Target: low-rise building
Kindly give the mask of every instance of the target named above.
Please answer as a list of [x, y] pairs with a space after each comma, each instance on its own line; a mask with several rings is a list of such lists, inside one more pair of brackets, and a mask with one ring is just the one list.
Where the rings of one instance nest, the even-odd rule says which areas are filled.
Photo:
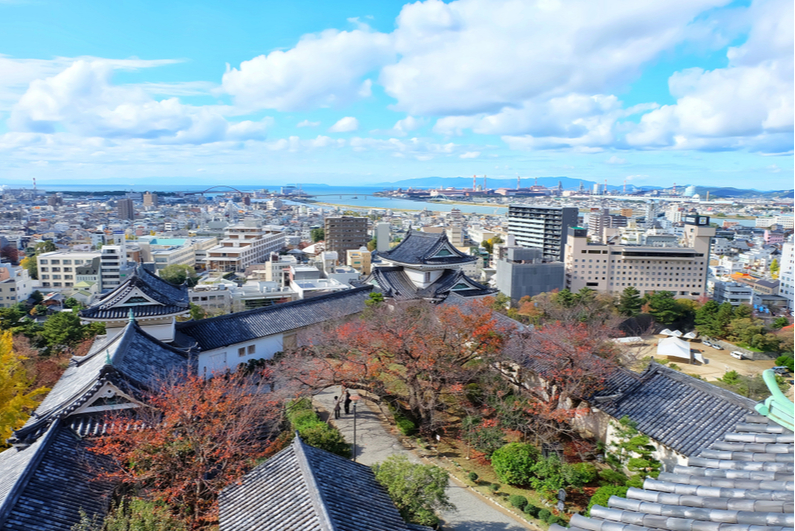
[[519, 247], [506, 247], [500, 250], [502, 255], [496, 262], [496, 287], [505, 295], [516, 301], [525, 296], [534, 296], [540, 293], [562, 289], [564, 284], [564, 262], [544, 260], [542, 250]]
[[37, 256], [38, 279], [42, 288], [54, 289], [72, 288], [76, 282], [77, 267], [89, 264], [96, 258], [100, 258], [102, 253], [98, 252], [54, 251], [47, 253], [43, 253]]
[[20, 266], [13, 266], [7, 263], [0, 263], [0, 307], [9, 307], [21, 302], [25, 302], [30, 296], [33, 291], [33, 282], [27, 270]]
[[226, 227], [225, 236], [219, 244], [207, 250], [207, 269], [226, 272], [243, 272], [250, 264], [264, 262], [269, 255], [284, 248], [284, 233], [280, 231], [272, 231], [253, 226], [241, 225]]
[[713, 299], [720, 304], [727, 302], [735, 306], [742, 304], [750, 304], [753, 296], [753, 292], [752, 287], [735, 282], [719, 281], [715, 281], [713, 289]]

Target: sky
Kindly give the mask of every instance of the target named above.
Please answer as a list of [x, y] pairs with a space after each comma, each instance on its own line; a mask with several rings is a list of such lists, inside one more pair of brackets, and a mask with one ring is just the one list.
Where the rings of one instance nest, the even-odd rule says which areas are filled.
[[450, 177], [481, 175], [497, 178], [564, 176], [613, 184], [730, 186], [766, 190], [793, 188], [793, 0], [547, 0], [525, 1], [477, 0], [403, 2], [341, 1], [96, 1], [0, 0], [0, 185], [93, 184], [145, 185], [214, 184], [262, 185], [308, 183], [352, 186], [431, 176]]

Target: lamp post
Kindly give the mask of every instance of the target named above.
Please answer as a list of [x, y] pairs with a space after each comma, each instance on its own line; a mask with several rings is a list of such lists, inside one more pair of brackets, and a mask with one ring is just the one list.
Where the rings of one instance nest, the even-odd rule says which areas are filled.
[[353, 421], [354, 419], [353, 428], [353, 461], [356, 462], [356, 444], [357, 422], [357, 403], [362, 398], [358, 395], [354, 395], [350, 397], [353, 402]]

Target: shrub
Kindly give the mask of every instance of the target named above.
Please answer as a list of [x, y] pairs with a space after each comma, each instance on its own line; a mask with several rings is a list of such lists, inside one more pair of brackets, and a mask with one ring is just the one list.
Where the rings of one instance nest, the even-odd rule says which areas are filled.
[[531, 504], [529, 504], [524, 507], [524, 512], [530, 516], [534, 518], [537, 518], [541, 509], [541, 508]]
[[627, 481], [627, 477], [624, 473], [610, 469], [606, 469], [599, 472], [600, 484], [602, 486], [609, 485], [624, 486]]
[[299, 410], [290, 415], [290, 420], [293, 430], [300, 430], [317, 425], [322, 423], [315, 412], [312, 410]]
[[570, 466], [579, 477], [579, 481], [584, 485], [590, 484], [596, 480], [598, 476], [598, 471], [595, 465], [591, 463], [577, 463]]
[[344, 439], [338, 430], [334, 429], [324, 423], [320, 423], [305, 428], [299, 431], [300, 436], [303, 441], [311, 446], [325, 450], [343, 457], [350, 458], [352, 454], [350, 445]]
[[631, 476], [628, 480], [625, 485], [628, 487], [643, 488], [644, 476], [638, 474], [635, 475]]
[[538, 518], [546, 522], [551, 515], [550, 511], [546, 509], [541, 509], [538, 514]]
[[475, 482], [478, 480], [479, 476], [478, 474], [474, 472], [470, 472], [468, 475], [469, 480], [474, 483]]
[[565, 519], [555, 515], [551, 515], [546, 521], [550, 524], [561, 524], [565, 523]]
[[775, 362], [777, 366], [786, 366], [790, 372], [795, 372], [795, 359], [790, 355], [784, 355], [778, 357]]
[[495, 493], [500, 489], [501, 485], [498, 483], [491, 483], [489, 487], [491, 491]]
[[529, 484], [531, 480], [533, 467], [538, 460], [539, 456], [538, 450], [530, 444], [515, 442], [503, 446], [495, 451], [492, 455], [492, 466], [496, 474], [501, 481], [511, 485], [525, 485]]
[[476, 406], [482, 405], [484, 400], [484, 393], [481, 387], [478, 383], [470, 383], [464, 386], [464, 391], [466, 399]]
[[625, 486], [619, 486], [609, 485], [598, 488], [592, 497], [586, 511], [586, 516], [590, 515], [590, 510], [595, 504], [603, 507], [607, 507], [608, 501], [611, 496], [625, 497], [629, 487]]
[[528, 502], [527, 498], [523, 496], [519, 495], [512, 495], [508, 498], [512, 506], [517, 508], [521, 510], [527, 506]]
[[396, 415], [396, 425], [403, 435], [408, 436], [412, 436], [417, 432], [417, 428], [416, 424], [412, 421], [404, 417]]

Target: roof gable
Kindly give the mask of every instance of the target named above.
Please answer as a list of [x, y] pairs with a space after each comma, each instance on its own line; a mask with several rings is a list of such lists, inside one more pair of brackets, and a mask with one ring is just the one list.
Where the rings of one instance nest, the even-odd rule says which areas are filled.
[[392, 249], [379, 253], [380, 258], [393, 262], [408, 265], [458, 265], [473, 262], [476, 258], [461, 252], [449, 242], [445, 232], [437, 233], [427, 233], [410, 230], [402, 242]]

